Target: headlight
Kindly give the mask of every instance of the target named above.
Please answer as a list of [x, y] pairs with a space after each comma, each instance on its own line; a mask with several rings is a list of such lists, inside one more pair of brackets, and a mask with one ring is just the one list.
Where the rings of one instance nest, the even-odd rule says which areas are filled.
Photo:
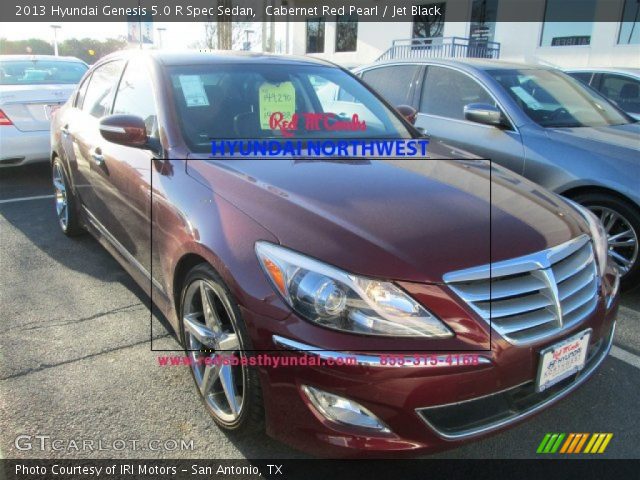
[[608, 260], [608, 236], [601, 222], [591, 211], [579, 204], [569, 199], [564, 199], [567, 201], [578, 211], [588, 224], [597, 260], [599, 274], [602, 276], [606, 268]]
[[434, 338], [450, 338], [454, 334], [436, 317], [392, 283], [365, 278], [350, 274], [334, 267], [279, 246], [260, 241], [256, 245], [256, 253], [265, 272], [275, 288], [293, 310], [314, 323], [338, 330], [369, 335], [398, 336], [410, 336]]

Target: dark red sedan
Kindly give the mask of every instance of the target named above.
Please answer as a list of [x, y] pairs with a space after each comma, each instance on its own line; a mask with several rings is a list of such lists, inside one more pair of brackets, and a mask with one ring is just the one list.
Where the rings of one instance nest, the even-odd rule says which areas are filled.
[[[346, 124], [357, 115], [357, 128], [327, 131], [301, 128], [292, 133], [296, 139], [417, 139], [421, 133], [349, 72], [321, 61], [280, 56], [142, 53], [110, 55], [92, 67], [66, 105], [56, 113], [52, 129], [52, 167], [59, 224], [68, 236], [88, 229], [152, 297], [183, 343], [200, 396], [220, 429], [248, 433], [263, 431], [304, 451], [330, 456], [427, 452], [451, 447], [522, 421], [568, 394], [592, 375], [610, 349], [617, 306], [619, 277], [607, 255], [607, 239], [597, 219], [589, 212], [489, 162], [470, 159], [444, 145], [428, 145], [431, 156], [445, 160], [334, 159], [211, 157], [212, 139], [282, 139], [284, 134], [268, 122], [275, 111], [284, 116], [321, 114]], [[277, 368], [269, 360], [290, 359]]]

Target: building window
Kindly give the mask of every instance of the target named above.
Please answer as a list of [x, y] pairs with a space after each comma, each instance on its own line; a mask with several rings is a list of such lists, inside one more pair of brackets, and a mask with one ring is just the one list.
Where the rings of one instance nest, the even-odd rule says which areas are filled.
[[417, 15], [413, 15], [413, 38], [424, 38], [443, 37], [445, 17], [446, 5], [443, 1], [442, 3], [425, 4], [420, 6], [427, 8], [438, 6], [441, 13], [440, 17], [434, 18], [429, 16]]
[[[591, 36], [595, 14], [597, 0], [547, 0], [545, 10], [543, 28], [540, 45], [543, 46], [569, 46], [590, 45]], [[576, 12], [579, 12], [580, 21], [575, 21]]]
[[336, 19], [336, 31], [335, 52], [353, 52], [357, 50], [357, 40], [358, 22], [357, 15], [346, 15], [342, 16], [338, 15]]
[[622, 16], [619, 36], [618, 40], [618, 44], [640, 44], [640, 1], [636, 0], [625, 0]]
[[494, 37], [498, 5], [498, 0], [473, 0], [470, 27], [470, 37], [473, 42], [482, 42], [493, 41]]
[[320, 17], [306, 19], [306, 53], [324, 53], [325, 31], [325, 19]]

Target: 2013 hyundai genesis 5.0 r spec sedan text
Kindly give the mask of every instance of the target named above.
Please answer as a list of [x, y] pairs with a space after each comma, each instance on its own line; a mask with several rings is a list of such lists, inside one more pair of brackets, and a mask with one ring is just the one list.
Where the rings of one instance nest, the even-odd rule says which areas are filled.
[[[151, 53], [112, 54], [92, 67], [66, 105], [55, 113], [52, 129], [52, 168], [59, 224], [68, 236], [89, 229], [149, 294], [175, 330], [189, 357], [198, 394], [218, 427], [241, 434], [262, 432], [315, 455], [340, 456], [419, 454], [452, 447], [522, 421], [564, 397], [591, 376], [610, 350], [618, 301], [618, 274], [607, 256], [607, 236], [593, 213], [487, 161], [461, 157], [464, 153], [433, 141], [428, 151], [440, 160], [214, 158], [210, 157], [211, 139], [281, 139], [282, 133], [270, 125], [264, 111], [323, 114], [328, 120], [358, 118], [368, 128], [326, 131], [300, 128], [292, 138], [419, 139], [421, 132], [349, 72], [319, 60], [261, 55]], [[315, 359], [314, 365], [252, 366], [246, 362], [260, 354]], [[225, 354], [246, 361], [214, 362]], [[336, 96], [322, 95], [327, 88], [343, 92]]]

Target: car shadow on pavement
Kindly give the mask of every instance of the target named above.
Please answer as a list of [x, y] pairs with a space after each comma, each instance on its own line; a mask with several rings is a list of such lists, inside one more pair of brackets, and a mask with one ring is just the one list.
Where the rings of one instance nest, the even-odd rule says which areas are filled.
[[[57, 270], [57, 275], [67, 275], [66, 269], [93, 277], [99, 282], [117, 282], [130, 291], [158, 322], [162, 324], [168, 334], [176, 338], [168, 321], [143, 290], [98, 241], [87, 233], [71, 238], [64, 236], [58, 224], [53, 198], [41, 198], [0, 204], [0, 216], [14, 228], [4, 226], [0, 240], [3, 257], [8, 255], [6, 265], [10, 262], [17, 264], [16, 273], [24, 272], [28, 276], [30, 271], [29, 265], [40, 266], [49, 264]], [[0, 169], [0, 200], [45, 196], [53, 194], [48, 164], [37, 164], [21, 167]], [[33, 247], [41, 252], [33, 251]]]

